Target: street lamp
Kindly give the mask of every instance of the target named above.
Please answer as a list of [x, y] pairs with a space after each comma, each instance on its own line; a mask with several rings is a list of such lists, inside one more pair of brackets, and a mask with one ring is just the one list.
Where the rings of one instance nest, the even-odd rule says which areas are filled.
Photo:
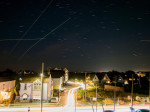
[[85, 73], [85, 104], [86, 102], [86, 71]]
[[133, 73], [132, 75], [132, 84], [131, 97], [131, 106], [133, 109]]
[[96, 85], [96, 112], [97, 112], [97, 85], [99, 81], [98, 77], [97, 76], [96, 74], [93, 79], [93, 81]]
[[41, 80], [41, 100], [40, 104], [41, 108], [41, 112], [42, 112], [42, 105], [43, 93], [43, 73], [44, 67], [44, 63], [42, 63], [42, 67]]
[[96, 84], [96, 112], [97, 112], [97, 82]]
[[117, 80], [116, 82], [117, 78], [115, 75], [115, 82], [114, 80], [115, 85], [114, 94], [114, 110], [115, 112], [115, 107], [116, 95], [116, 86]]

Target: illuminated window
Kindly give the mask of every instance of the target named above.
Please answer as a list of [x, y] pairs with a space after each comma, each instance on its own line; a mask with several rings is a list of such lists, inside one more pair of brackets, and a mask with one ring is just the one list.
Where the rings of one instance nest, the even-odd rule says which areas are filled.
[[27, 100], [28, 97], [27, 94], [23, 94], [22, 98], [23, 96], [23, 100]]
[[128, 84], [128, 81], [126, 80], [125, 79], [124, 84]]
[[33, 89], [37, 91], [40, 91], [41, 89], [41, 82], [38, 80], [37, 80], [33, 82]]
[[[132, 82], [132, 78], [129, 78], [130, 82], [131, 80]], [[133, 80], [135, 80], [135, 78], [133, 78]]]
[[130, 82], [132, 79], [133, 78], [129, 78]]
[[110, 83], [110, 81], [107, 81], [107, 83]]
[[34, 86], [34, 90], [41, 90], [41, 84], [35, 83]]

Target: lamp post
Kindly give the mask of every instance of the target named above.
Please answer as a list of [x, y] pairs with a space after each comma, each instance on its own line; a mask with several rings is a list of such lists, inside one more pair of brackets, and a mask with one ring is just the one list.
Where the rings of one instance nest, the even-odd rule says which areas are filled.
[[96, 112], [97, 112], [97, 85], [99, 81], [98, 77], [97, 76], [96, 74], [93, 79], [93, 81], [96, 85]]
[[132, 75], [132, 84], [131, 97], [131, 106], [133, 109], [133, 73]]
[[44, 67], [44, 63], [42, 63], [42, 67], [41, 80], [41, 99], [40, 103], [41, 111], [42, 112], [42, 105], [43, 93], [43, 73]]
[[85, 104], [86, 102], [86, 71], [85, 73]]
[[76, 99], [77, 95], [76, 97], [76, 91], [78, 90], [75, 90], [75, 112], [76, 112]]
[[114, 96], [114, 110], [115, 112], [115, 107], [116, 95], [116, 75], [115, 77], [115, 82], [113, 83], [115, 83]]
[[[149, 79], [148, 77], [149, 85], [149, 100], [150, 98], [150, 72], [149, 75]], [[149, 107], [150, 109], [150, 104]]]
[[[75, 99], [75, 112], [76, 112], [76, 96], [77, 98], [76, 93], [77, 90], [75, 90], [75, 95], [74, 93]], [[77, 79], [75, 79], [75, 86], [76, 88], [76, 83]]]
[[97, 112], [97, 82], [96, 84], [96, 112]]

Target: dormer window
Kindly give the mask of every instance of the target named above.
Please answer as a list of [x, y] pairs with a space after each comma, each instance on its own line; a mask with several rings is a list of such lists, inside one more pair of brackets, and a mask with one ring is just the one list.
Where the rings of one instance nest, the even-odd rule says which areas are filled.
[[38, 80], [37, 80], [33, 82], [34, 86], [34, 90], [39, 91], [41, 90], [41, 82]]
[[41, 84], [34, 84], [34, 90], [40, 90], [41, 88]]

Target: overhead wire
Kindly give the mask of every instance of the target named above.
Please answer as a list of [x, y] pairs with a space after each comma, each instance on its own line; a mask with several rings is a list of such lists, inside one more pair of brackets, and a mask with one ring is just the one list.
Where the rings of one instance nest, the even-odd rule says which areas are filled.
[[45, 12], [51, 4], [53, 1], [54, 0], [51, 0], [49, 3], [40, 14], [35, 20], [29, 27], [21, 37], [20, 39], [15, 45], [12, 49], [9, 54], [12, 54], [14, 50], [15, 50], [19, 43], [20, 43], [21, 39], [23, 39], [28, 32], [29, 32], [34, 25]]

